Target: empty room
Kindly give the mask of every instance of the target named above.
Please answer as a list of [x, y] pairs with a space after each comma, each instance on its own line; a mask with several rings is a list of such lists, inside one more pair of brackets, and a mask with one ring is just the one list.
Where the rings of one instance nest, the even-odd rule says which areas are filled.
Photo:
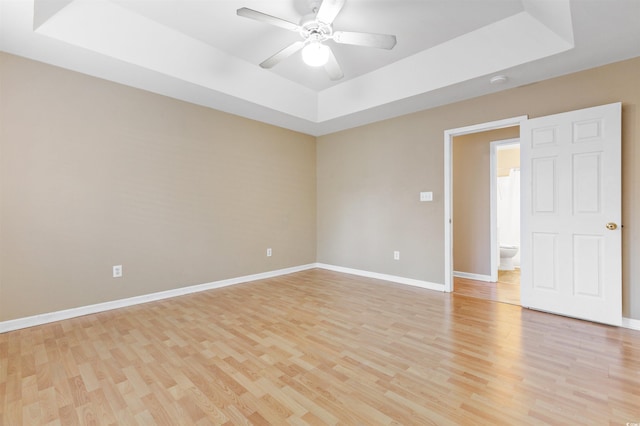
[[640, 425], [640, 0], [284, 0], [270, 1], [0, 0], [0, 425], [401, 425]]

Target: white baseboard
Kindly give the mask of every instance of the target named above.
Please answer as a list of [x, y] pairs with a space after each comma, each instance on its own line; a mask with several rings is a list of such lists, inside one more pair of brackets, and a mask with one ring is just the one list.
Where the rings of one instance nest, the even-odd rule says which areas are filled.
[[0, 333], [26, 328], [85, 315], [102, 312], [115, 309], [169, 298], [253, 281], [284, 275], [315, 268], [315, 264], [304, 265], [245, 276], [175, 289], [122, 299], [74, 308], [0, 322]]
[[429, 289], [429, 290], [444, 291], [444, 284], [435, 283], [419, 280], [384, 274], [349, 268], [326, 264], [321, 263], [317, 263], [315, 267], [333, 271], [382, 280]]
[[[444, 284], [435, 283], [419, 280], [384, 274], [320, 263], [315, 263], [256, 274], [185, 287], [112, 301], [26, 317], [0, 322], [0, 333], [12, 331], [76, 317], [169, 298], [253, 281], [280, 276], [311, 269], [318, 268], [354, 275], [377, 279], [439, 291], [444, 291]], [[640, 330], [640, 320], [628, 318], [622, 318], [622, 327], [636, 330]], [[467, 275], [477, 275], [463, 273]]]
[[640, 330], [640, 320], [628, 318], [622, 318], [622, 327], [628, 328], [629, 329]]
[[491, 277], [490, 275], [486, 275], [471, 273], [455, 271], [454, 270], [453, 275], [454, 277], [465, 278], [474, 280], [479, 281], [490, 282], [494, 282]]

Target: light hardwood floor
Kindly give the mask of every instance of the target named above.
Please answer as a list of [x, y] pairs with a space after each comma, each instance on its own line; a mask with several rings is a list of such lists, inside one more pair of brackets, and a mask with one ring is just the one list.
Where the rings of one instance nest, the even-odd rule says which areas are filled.
[[520, 305], [520, 273], [517, 269], [516, 271], [498, 271], [498, 282], [487, 282], [457, 277], [454, 278], [454, 291], [456, 294], [517, 305]]
[[640, 332], [579, 321], [461, 295], [442, 293], [322, 270], [308, 271], [0, 334], [0, 424], [10, 426], [28, 424], [70, 425], [79, 424], [147, 425], [210, 424], [330, 424], [360, 425], [537, 424], [600, 425], [640, 422]]

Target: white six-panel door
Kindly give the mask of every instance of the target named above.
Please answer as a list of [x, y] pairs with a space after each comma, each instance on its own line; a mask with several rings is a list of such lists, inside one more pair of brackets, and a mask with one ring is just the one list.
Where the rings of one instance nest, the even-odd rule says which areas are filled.
[[607, 105], [527, 120], [521, 126], [522, 231], [521, 284], [521, 306], [588, 320], [620, 326], [622, 317], [621, 304], [621, 103]]

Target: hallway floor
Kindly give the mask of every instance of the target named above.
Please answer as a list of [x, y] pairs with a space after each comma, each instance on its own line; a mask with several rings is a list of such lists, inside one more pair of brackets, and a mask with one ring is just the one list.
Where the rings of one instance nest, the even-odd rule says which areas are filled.
[[454, 293], [472, 297], [517, 305], [520, 305], [520, 269], [512, 271], [498, 271], [498, 282], [487, 282], [457, 277], [454, 278]]

